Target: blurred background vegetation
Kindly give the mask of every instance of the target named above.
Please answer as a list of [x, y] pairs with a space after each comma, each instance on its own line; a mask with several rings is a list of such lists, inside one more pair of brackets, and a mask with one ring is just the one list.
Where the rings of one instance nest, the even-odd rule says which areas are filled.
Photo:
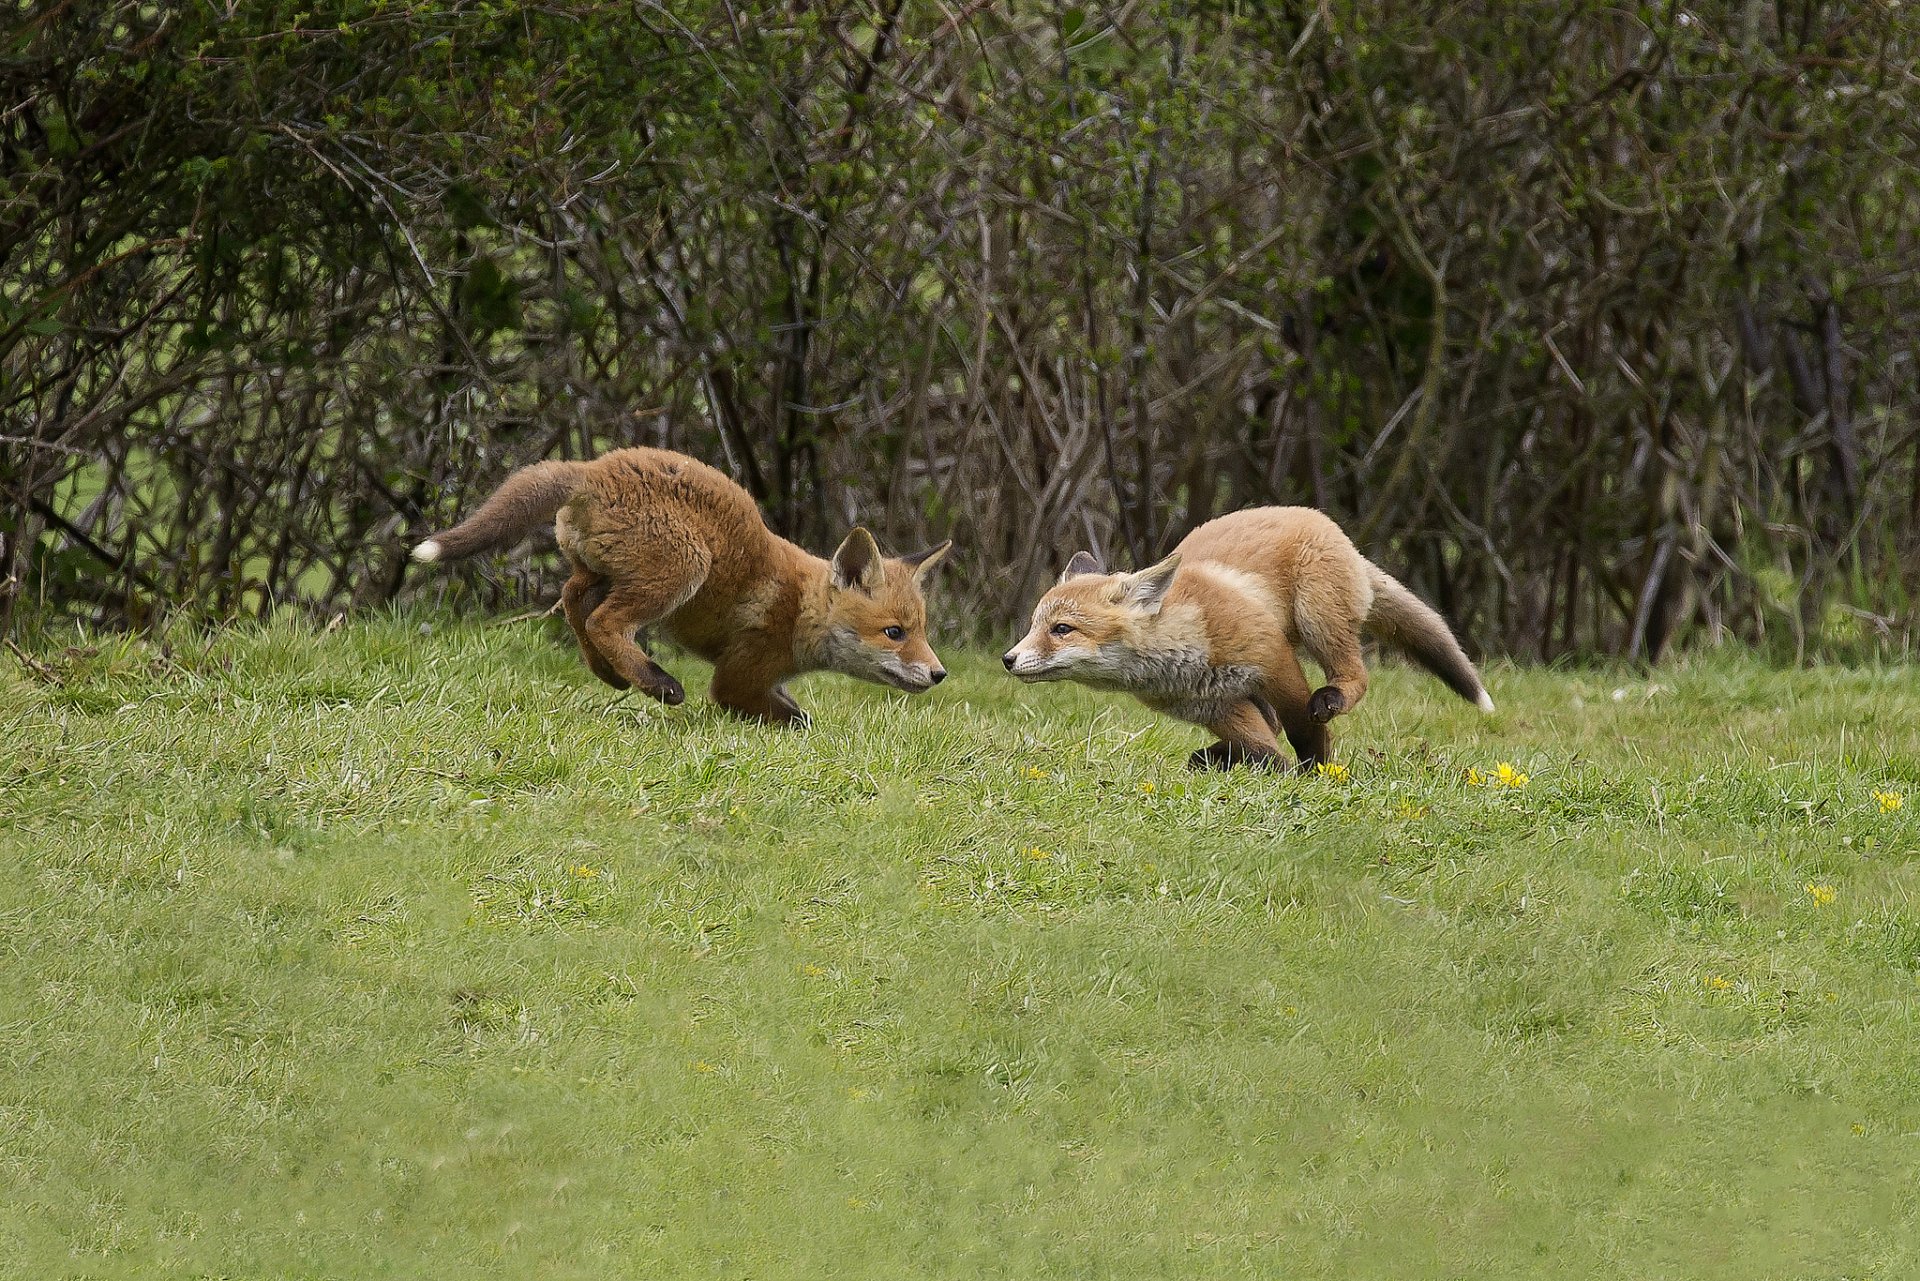
[[1005, 624], [1077, 546], [1144, 563], [1208, 516], [1250, 503], [1310, 503], [1336, 514], [1366, 551], [1440, 605], [1483, 652], [1656, 658], [1674, 644], [1752, 642], [1786, 658], [1907, 649], [1920, 619], [1920, 287], [1920, 19], [1899, 3], [1459, 4], [985, 0], [265, 3], [6, 2], [0, 44], [0, 630], [66, 615], [140, 627], [173, 610], [227, 618], [291, 603], [324, 612], [427, 594], [485, 608], [549, 597], [558, 581], [537, 550], [452, 575], [407, 575], [407, 539], [451, 520], [520, 463], [651, 442], [712, 459], [753, 491], [776, 529], [821, 550], [859, 519], [899, 549], [954, 535], [963, 553], [940, 610], [954, 629]]

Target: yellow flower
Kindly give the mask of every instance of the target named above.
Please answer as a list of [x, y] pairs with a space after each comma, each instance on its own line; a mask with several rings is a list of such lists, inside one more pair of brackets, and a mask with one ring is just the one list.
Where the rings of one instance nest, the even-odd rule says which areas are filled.
[[813, 963], [804, 963], [798, 967], [801, 974], [810, 977], [820, 977], [827, 974], [827, 970], [823, 967]]
[[1030, 861], [1040, 861], [1052, 858], [1052, 852], [1035, 847], [1025, 847], [1022, 852]]
[[1037, 767], [1031, 766], [1027, 766], [1023, 772], [1025, 778], [1033, 780], [1043, 780], [1048, 777], [1047, 772]]
[[1471, 786], [1479, 786], [1485, 784], [1488, 777], [1475, 767], [1468, 767], [1465, 773], [1465, 782]]
[[1824, 905], [1832, 903], [1836, 897], [1836, 892], [1830, 884], [1807, 882], [1803, 887], [1805, 892], [1813, 901], [1817, 905]]
[[1863, 1136], [1866, 1132], [1865, 1126], [1859, 1123], [1851, 1124], [1850, 1131], [1854, 1136]]
[[1729, 991], [1735, 986], [1731, 981], [1719, 975], [1710, 973], [1703, 976], [1702, 982], [1705, 987], [1713, 991]]
[[1429, 806], [1419, 805], [1403, 800], [1398, 805], [1396, 811], [1398, 817], [1405, 820], [1415, 820], [1423, 818], [1430, 812]]
[[1904, 796], [1897, 791], [1876, 789], [1871, 793], [1882, 813], [1889, 813], [1900, 809], [1904, 802]]
[[1502, 761], [1495, 767], [1494, 780], [1501, 786], [1518, 789], [1526, 787], [1529, 781], [1527, 774], [1516, 769], [1511, 762]]
[[1144, 794], [1151, 795], [1155, 793], [1156, 787], [1153, 782], [1147, 781], [1140, 784], [1140, 791]]
[[1331, 762], [1323, 762], [1315, 766], [1316, 774], [1337, 783], [1342, 783], [1349, 780], [1350, 774], [1348, 767], [1342, 764]]
[[692, 1063], [692, 1068], [696, 1073], [705, 1074], [711, 1074], [717, 1070], [716, 1065], [702, 1060], [697, 1060]]
[[570, 867], [569, 872], [575, 879], [592, 879], [598, 876], [597, 870], [584, 864], [577, 864]]

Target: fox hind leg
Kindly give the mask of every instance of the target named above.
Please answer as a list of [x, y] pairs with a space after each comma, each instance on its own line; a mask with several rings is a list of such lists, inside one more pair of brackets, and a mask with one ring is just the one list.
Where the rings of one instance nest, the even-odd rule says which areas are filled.
[[1285, 647], [1274, 656], [1264, 695], [1297, 758], [1299, 771], [1307, 771], [1331, 759], [1330, 736], [1326, 723], [1313, 714], [1313, 698], [1305, 674], [1290, 647]]
[[700, 573], [687, 577], [654, 576], [646, 580], [627, 580], [616, 583], [586, 619], [586, 637], [616, 672], [647, 695], [673, 707], [685, 701], [685, 691], [680, 682], [659, 665], [634, 641], [636, 631], [672, 613], [694, 595], [704, 578], [704, 566]]
[[1313, 692], [1308, 701], [1308, 710], [1313, 720], [1323, 725], [1337, 716], [1354, 710], [1365, 695], [1369, 685], [1369, 677], [1361, 647], [1358, 623], [1339, 613], [1331, 623], [1311, 617], [1308, 608], [1296, 609], [1296, 623], [1305, 649], [1325, 671], [1328, 683]]
[[609, 589], [606, 580], [576, 563], [572, 575], [562, 589], [561, 600], [565, 616], [575, 635], [582, 657], [595, 676], [617, 690], [628, 690], [632, 685], [601, 653], [589, 636], [587, 624], [590, 616], [606, 598]]

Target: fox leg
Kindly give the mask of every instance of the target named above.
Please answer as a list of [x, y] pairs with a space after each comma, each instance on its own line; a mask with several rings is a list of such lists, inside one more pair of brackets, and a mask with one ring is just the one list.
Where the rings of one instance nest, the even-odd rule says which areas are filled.
[[585, 620], [586, 638], [615, 672], [649, 696], [671, 706], [684, 702], [686, 692], [680, 682], [656, 663], [633, 639], [636, 631], [680, 608], [698, 589], [705, 572], [677, 581], [660, 577], [639, 581], [617, 582]]
[[572, 575], [562, 589], [561, 600], [566, 619], [574, 633], [583, 658], [595, 676], [615, 689], [624, 690], [631, 687], [631, 683], [610, 664], [590, 638], [587, 628], [589, 617], [605, 599], [608, 589], [604, 579], [576, 563]]
[[1272, 769], [1281, 759], [1275, 734], [1261, 707], [1262, 699], [1246, 699], [1233, 704], [1226, 713], [1205, 727], [1220, 736], [1220, 741], [1193, 753], [1187, 763], [1190, 769], [1228, 769], [1240, 764], [1266, 769]]
[[1308, 706], [1313, 720], [1322, 724], [1355, 709], [1368, 690], [1369, 678], [1361, 647], [1358, 624], [1342, 618], [1329, 624], [1309, 617], [1306, 608], [1296, 610], [1296, 621], [1304, 648], [1325, 672], [1329, 683], [1312, 692]]
[[779, 683], [767, 681], [763, 673], [756, 672], [750, 662], [730, 661], [724, 656], [716, 665], [710, 695], [715, 702], [736, 715], [768, 724], [806, 728], [811, 719]]
[[1290, 646], [1282, 646], [1272, 657], [1266, 686], [1263, 691], [1296, 756], [1299, 770], [1306, 771], [1330, 759], [1330, 737], [1326, 724], [1312, 714], [1312, 695], [1304, 672]]

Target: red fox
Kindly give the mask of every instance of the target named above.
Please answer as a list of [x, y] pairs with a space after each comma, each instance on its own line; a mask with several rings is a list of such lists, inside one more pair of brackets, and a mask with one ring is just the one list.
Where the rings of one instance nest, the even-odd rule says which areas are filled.
[[411, 555], [419, 562], [438, 562], [510, 545], [549, 519], [573, 571], [562, 591], [562, 605], [588, 668], [614, 689], [635, 688], [669, 706], [684, 702], [685, 688], [635, 643], [636, 630], [658, 621], [677, 642], [714, 664], [711, 698], [734, 713], [768, 723], [804, 726], [809, 719], [783, 687], [788, 678], [812, 670], [831, 670], [917, 694], [941, 682], [947, 673], [927, 642], [923, 585], [952, 542], [909, 557], [883, 558], [870, 531], [855, 527], [829, 562], [771, 533], [750, 495], [720, 472], [690, 457], [656, 448], [627, 448], [584, 462], [545, 461], [514, 472], [467, 520], [418, 544]]
[[[1229, 514], [1197, 527], [1165, 560], [1133, 574], [1108, 574], [1088, 551], [1075, 554], [1059, 582], [1036, 605], [1029, 633], [1002, 658], [1007, 670], [1024, 681], [1068, 680], [1133, 694], [1152, 709], [1204, 726], [1221, 740], [1192, 754], [1189, 768], [1227, 768], [1242, 762], [1270, 768], [1279, 760], [1276, 732], [1283, 729], [1303, 771], [1329, 759], [1328, 721], [1357, 707], [1369, 684], [1359, 639], [1363, 624], [1383, 641], [1403, 651], [1484, 712], [1495, 709], [1475, 669], [1440, 616], [1392, 577], [1363, 557], [1331, 518], [1309, 507], [1267, 507]], [[1295, 651], [1304, 650], [1327, 674], [1329, 683], [1311, 692]]]

